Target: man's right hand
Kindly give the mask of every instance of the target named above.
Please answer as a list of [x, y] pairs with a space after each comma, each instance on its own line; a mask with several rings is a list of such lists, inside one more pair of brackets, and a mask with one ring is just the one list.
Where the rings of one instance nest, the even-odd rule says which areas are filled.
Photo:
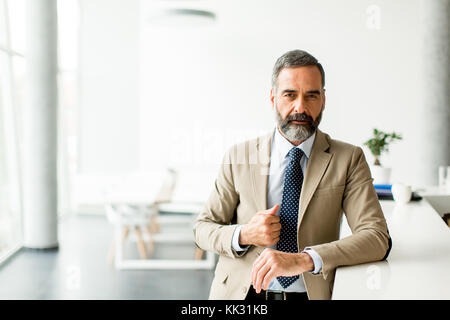
[[239, 245], [245, 246], [250, 245], [254, 245], [264, 247], [268, 247], [274, 245], [279, 241], [281, 226], [280, 221], [280, 217], [275, 215], [280, 206], [275, 204], [275, 206], [267, 210], [260, 211], [255, 214], [248, 223], [242, 226], [239, 238]]

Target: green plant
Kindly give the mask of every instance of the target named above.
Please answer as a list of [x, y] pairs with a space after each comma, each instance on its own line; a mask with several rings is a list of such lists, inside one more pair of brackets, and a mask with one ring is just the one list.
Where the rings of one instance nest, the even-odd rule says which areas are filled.
[[402, 140], [402, 136], [394, 132], [390, 133], [386, 133], [374, 128], [373, 131], [373, 137], [365, 142], [364, 141], [364, 145], [367, 146], [375, 158], [374, 165], [380, 166], [381, 164], [379, 159], [382, 153], [388, 152], [389, 144], [396, 140]]

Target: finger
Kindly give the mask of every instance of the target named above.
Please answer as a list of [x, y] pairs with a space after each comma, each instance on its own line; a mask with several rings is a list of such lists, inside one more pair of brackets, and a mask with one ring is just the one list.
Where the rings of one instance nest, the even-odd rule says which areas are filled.
[[279, 241], [281, 239], [278, 237], [273, 239], [272, 240], [270, 244], [272, 246], [276, 245]]
[[258, 293], [260, 293], [263, 281], [266, 275], [270, 270], [270, 265], [267, 263], [265, 263], [259, 270], [257, 273], [255, 282], [254, 287], [255, 291]]
[[269, 272], [267, 272], [263, 280], [262, 284], [262, 288], [263, 290], [267, 290], [269, 286], [272, 281], [276, 276], [274, 270], [270, 269]]
[[252, 274], [251, 276], [252, 280], [252, 284], [254, 284], [256, 280], [257, 273], [261, 267], [265, 264], [267, 259], [268, 253], [269, 253], [273, 250], [270, 248], [265, 248], [257, 258], [254, 262], [252, 268]]
[[265, 217], [266, 221], [265, 222], [272, 225], [273, 224], [280, 224], [281, 227], [280, 221], [280, 217], [275, 215], [276, 216], [266, 215]]
[[[272, 231], [277, 231], [281, 230], [282, 226], [281, 223], [278, 222], [280, 221], [272, 223], [270, 225]], [[277, 218], [279, 218], [278, 215]]]
[[[264, 226], [271, 227], [269, 228], [277, 227], [281, 228], [280, 219], [280, 217], [278, 216], [265, 215], [264, 214], [262, 223]], [[280, 224], [280, 226], [277, 225]]]
[[273, 207], [269, 209], [264, 211], [265, 214], [271, 215], [275, 215], [279, 208], [279, 205], [278, 204]]
[[279, 237], [281, 233], [281, 230], [277, 231], [271, 233], [272, 239], [280, 238]]
[[253, 287], [255, 287], [255, 283], [257, 274], [259, 270], [264, 263], [264, 259], [261, 254], [255, 261], [253, 264], [252, 268], [251, 279]]

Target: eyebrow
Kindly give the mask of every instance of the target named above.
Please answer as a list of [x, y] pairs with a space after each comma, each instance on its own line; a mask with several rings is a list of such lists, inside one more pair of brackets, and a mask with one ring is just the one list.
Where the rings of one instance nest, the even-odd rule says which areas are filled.
[[[290, 93], [297, 93], [298, 91], [294, 89], [286, 89], [282, 91], [281, 94]], [[310, 90], [305, 92], [307, 93], [305, 94], [315, 94], [320, 95], [321, 93], [321, 91], [319, 90]]]
[[282, 91], [282, 94], [287, 93], [296, 93], [299, 91], [292, 89], [286, 89]]
[[320, 95], [321, 94], [320, 90], [312, 90], [305, 92], [308, 94], [315, 94]]

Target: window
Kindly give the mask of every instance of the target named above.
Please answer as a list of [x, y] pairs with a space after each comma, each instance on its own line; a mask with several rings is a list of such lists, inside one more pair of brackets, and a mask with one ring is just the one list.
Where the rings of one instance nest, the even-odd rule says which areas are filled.
[[0, 0], [0, 262], [20, 248], [22, 243], [22, 237], [20, 169], [19, 130], [18, 126], [21, 106], [23, 99], [24, 77], [24, 28], [23, 24], [25, 15], [24, 0]]

